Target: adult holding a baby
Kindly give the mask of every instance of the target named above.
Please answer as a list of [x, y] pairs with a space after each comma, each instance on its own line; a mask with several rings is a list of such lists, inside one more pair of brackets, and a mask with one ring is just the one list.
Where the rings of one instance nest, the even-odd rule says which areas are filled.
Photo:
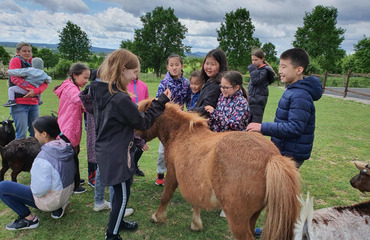
[[[21, 77], [13, 76], [9, 76], [9, 87], [16, 85], [23, 89], [28, 91], [28, 94], [22, 94], [16, 93], [15, 96], [16, 105], [10, 107], [10, 113], [14, 121], [16, 130], [16, 139], [23, 138], [27, 137], [27, 129], [30, 136], [34, 137], [34, 130], [32, 126], [32, 122], [40, 115], [39, 110], [39, 101], [37, 95], [41, 94], [47, 87], [47, 83], [43, 83], [38, 87], [33, 86], [33, 85], [26, 81]], [[31, 45], [25, 42], [19, 42], [16, 46], [16, 55], [11, 60], [9, 64], [9, 69], [13, 69], [26, 68], [31, 67], [32, 57], [32, 49]]]

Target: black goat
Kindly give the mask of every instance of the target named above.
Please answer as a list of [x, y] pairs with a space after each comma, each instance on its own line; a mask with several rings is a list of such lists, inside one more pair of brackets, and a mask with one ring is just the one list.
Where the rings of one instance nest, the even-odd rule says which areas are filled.
[[9, 116], [7, 120], [2, 119], [4, 120], [1, 122], [0, 123], [2, 125], [0, 128], [0, 146], [4, 146], [3, 147], [15, 139], [15, 130], [13, 124], [14, 121], [13, 120], [9, 120]]
[[17, 175], [22, 171], [30, 171], [33, 162], [35, 158], [41, 150], [41, 145], [36, 138], [30, 137], [29, 138], [17, 139], [12, 141], [4, 147], [0, 146], [0, 153], [2, 157], [2, 168], [0, 171], [0, 181], [3, 181], [5, 173], [10, 167], [12, 170], [11, 177], [12, 181], [17, 182]]

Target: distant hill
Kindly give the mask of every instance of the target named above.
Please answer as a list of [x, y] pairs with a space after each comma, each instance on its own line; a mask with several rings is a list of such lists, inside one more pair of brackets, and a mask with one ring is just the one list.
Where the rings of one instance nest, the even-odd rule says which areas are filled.
[[[58, 44], [54, 44], [38, 43], [34, 43], [30, 42], [30, 44], [38, 48], [38, 49], [47, 48], [52, 50], [53, 51], [57, 51]], [[102, 48], [96, 47], [91, 47], [91, 52], [98, 53], [103, 53], [108, 54], [114, 51], [115, 49]], [[15, 48], [17, 44], [17, 42], [0, 42], [0, 45], [4, 47], [8, 47]]]
[[[57, 51], [58, 44], [54, 44], [38, 43], [31, 43], [30, 41], [30, 44], [38, 48], [39, 49], [46, 48], [50, 49], [54, 52]], [[90, 50], [95, 53], [97, 54], [102, 53], [108, 54], [112, 52], [117, 49], [101, 48], [92, 46]], [[17, 44], [17, 42], [0, 42], [0, 46], [11, 48], [15, 48]], [[191, 56], [201, 58], [207, 55], [205, 54], [207, 53], [199, 52], [195, 52], [193, 53], [185, 53], [186, 56]]]

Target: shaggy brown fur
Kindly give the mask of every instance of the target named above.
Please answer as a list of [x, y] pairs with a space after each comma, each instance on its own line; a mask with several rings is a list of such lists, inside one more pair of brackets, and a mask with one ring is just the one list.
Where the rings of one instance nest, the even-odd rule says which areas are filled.
[[41, 145], [36, 138], [31, 137], [29, 138], [17, 139], [12, 141], [4, 147], [0, 147], [0, 152], [2, 159], [2, 168], [0, 171], [0, 181], [4, 181], [4, 176], [7, 170], [10, 168], [12, 169], [11, 177], [12, 181], [17, 182], [17, 176], [21, 171], [25, 171], [29, 172], [32, 166], [33, 161], [41, 149]]
[[[277, 240], [286, 240], [293, 239], [293, 226], [298, 215], [299, 205], [297, 196], [300, 191], [299, 174], [294, 162], [289, 158], [283, 157], [273, 143], [259, 133], [239, 132], [230, 132], [216, 133], [209, 130], [206, 120], [197, 114], [180, 111], [180, 106], [175, 104], [167, 103], [165, 111], [148, 131], [137, 131], [144, 139], [149, 140], [158, 137], [164, 146], [167, 172], [164, 190], [158, 210], [152, 217], [152, 222], [164, 222], [166, 217], [166, 208], [175, 190], [179, 186], [181, 194], [193, 207], [193, 217], [191, 229], [196, 230], [202, 229], [202, 221], [200, 217], [200, 210], [222, 208], [226, 214], [230, 228], [238, 240], [252, 240], [256, 222], [262, 210], [266, 207], [266, 216], [263, 234], [260, 239]], [[139, 102], [139, 108], [142, 112], [150, 106], [150, 101]], [[189, 179], [194, 184], [189, 184]]]

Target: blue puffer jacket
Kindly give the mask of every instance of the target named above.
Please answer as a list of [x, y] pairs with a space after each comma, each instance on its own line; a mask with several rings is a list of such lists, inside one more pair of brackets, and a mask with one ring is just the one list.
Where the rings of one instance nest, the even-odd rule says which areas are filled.
[[279, 102], [277, 108], [274, 122], [264, 122], [261, 126], [261, 133], [272, 137], [271, 139], [279, 149], [282, 155], [291, 157], [297, 161], [302, 161], [308, 159], [310, 156], [313, 145], [315, 124], [315, 107], [313, 101], [316, 101], [320, 99], [322, 95], [322, 86], [320, 81], [317, 77], [309, 76], [290, 85], [288, 85]]

